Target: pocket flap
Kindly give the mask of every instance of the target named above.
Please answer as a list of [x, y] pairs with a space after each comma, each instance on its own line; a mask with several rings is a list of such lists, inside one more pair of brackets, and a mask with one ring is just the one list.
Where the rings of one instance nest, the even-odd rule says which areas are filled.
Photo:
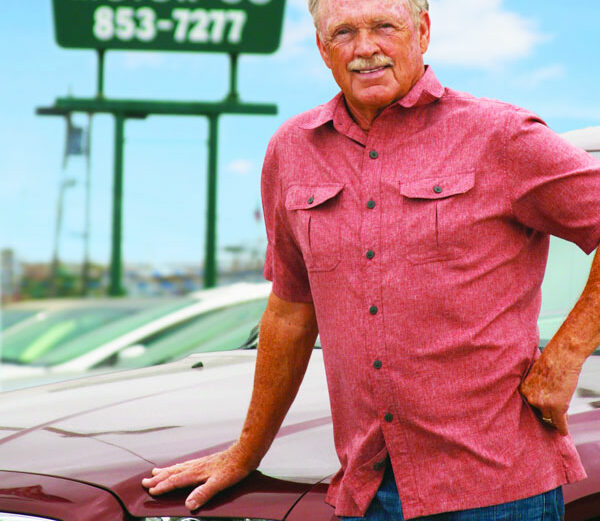
[[326, 184], [315, 186], [297, 185], [291, 186], [288, 190], [286, 197], [285, 206], [287, 210], [310, 209], [316, 207], [337, 196], [343, 190], [344, 184]]
[[445, 175], [441, 175], [437, 178], [431, 178], [406, 182], [401, 182], [400, 190], [402, 195], [409, 198], [430, 199], [439, 199], [467, 192], [474, 186], [475, 176], [475, 172], [468, 172], [459, 174]]

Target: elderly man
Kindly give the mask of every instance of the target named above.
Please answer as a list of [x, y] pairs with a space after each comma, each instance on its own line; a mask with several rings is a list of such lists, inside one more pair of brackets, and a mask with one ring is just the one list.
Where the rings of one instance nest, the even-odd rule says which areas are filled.
[[596, 256], [585, 292], [555, 337], [540, 355], [536, 322], [550, 233], [568, 239], [589, 253], [600, 243], [600, 163], [553, 134], [535, 115], [507, 104], [481, 99], [443, 87], [422, 60], [429, 43], [430, 27], [427, 0], [310, 0], [320, 53], [342, 91], [332, 101], [286, 122], [269, 143], [263, 170], [263, 200], [268, 242], [265, 276], [273, 281], [273, 291], [262, 321], [253, 395], [240, 440], [224, 452], [159, 470], [143, 482], [153, 495], [199, 483], [185, 504], [192, 510], [255, 469], [271, 443], [297, 391], [316, 336], [320, 332], [330, 394], [335, 441], [342, 468], [332, 480], [327, 498], [340, 517], [399, 520], [444, 513], [435, 520], [559, 520], [563, 512], [561, 485], [584, 478], [584, 472], [568, 432], [566, 412], [584, 360], [600, 342], [600, 259]]

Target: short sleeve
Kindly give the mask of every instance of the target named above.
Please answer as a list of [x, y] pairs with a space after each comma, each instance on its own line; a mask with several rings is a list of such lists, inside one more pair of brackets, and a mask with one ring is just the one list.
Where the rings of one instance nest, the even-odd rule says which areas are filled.
[[261, 190], [263, 209], [267, 238], [267, 248], [263, 274], [266, 279], [273, 282], [273, 291], [276, 295], [284, 300], [295, 302], [312, 302], [312, 297], [306, 268], [302, 254], [296, 243], [288, 225], [282, 195], [282, 185], [280, 177], [280, 163], [277, 152], [277, 133], [269, 143], [264, 161], [261, 179]]
[[508, 190], [513, 213], [518, 221], [535, 230], [557, 236], [575, 243], [588, 254], [596, 248], [600, 241], [600, 161], [582, 150], [572, 145], [547, 127], [545, 123], [535, 115], [524, 110], [512, 110], [507, 117], [503, 155], [509, 182]]

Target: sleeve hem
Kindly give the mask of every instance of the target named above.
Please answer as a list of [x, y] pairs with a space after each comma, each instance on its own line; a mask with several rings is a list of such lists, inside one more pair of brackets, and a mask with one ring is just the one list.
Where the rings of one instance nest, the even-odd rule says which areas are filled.
[[579, 244], [580, 248], [588, 255], [594, 251], [598, 247], [600, 243], [600, 222], [592, 231], [592, 232], [586, 239], [586, 240]]
[[289, 288], [282, 285], [276, 281], [273, 281], [272, 292], [278, 297], [283, 300], [290, 302], [297, 302], [312, 303], [313, 299], [311, 293], [300, 294], [294, 291]]

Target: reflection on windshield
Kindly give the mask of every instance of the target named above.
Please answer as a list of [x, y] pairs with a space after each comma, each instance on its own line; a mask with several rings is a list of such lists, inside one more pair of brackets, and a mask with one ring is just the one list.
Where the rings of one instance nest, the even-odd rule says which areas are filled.
[[144, 345], [141, 350], [129, 351], [133, 355], [123, 356], [117, 360], [112, 360], [110, 364], [120, 368], [140, 367], [157, 364], [178, 359], [194, 352], [221, 351], [237, 349], [245, 343], [251, 330], [259, 322], [266, 307], [267, 299], [263, 298], [230, 306], [209, 312], [193, 318], [147, 338], [138, 344]]
[[25, 328], [14, 331], [9, 331], [3, 335], [2, 348], [2, 360], [22, 364], [31, 363], [57, 346], [91, 330], [134, 312], [134, 309], [120, 306], [116, 307], [96, 308], [86, 307], [41, 314], [39, 320]]
[[[120, 356], [107, 361], [103, 364], [125, 369], [149, 366], [176, 360], [193, 353], [256, 348], [256, 334], [252, 340], [251, 335], [256, 328], [266, 307], [267, 299], [263, 298], [253, 301], [241, 303], [206, 313], [147, 338], [134, 346], [124, 350]], [[315, 348], [321, 348], [319, 336], [315, 344]]]
[[75, 338], [56, 344], [55, 348], [47, 351], [33, 361], [33, 365], [46, 366], [52, 366], [66, 362], [91, 351], [97, 348], [157, 319], [190, 305], [197, 300], [185, 298], [159, 305], [151, 305], [148, 309], [144, 309], [128, 316], [118, 316], [119, 320], [114, 320], [103, 327], [91, 328]]
[[1, 329], [3, 330], [7, 329], [15, 324], [33, 316], [38, 312], [37, 310], [25, 309], [0, 309]]

